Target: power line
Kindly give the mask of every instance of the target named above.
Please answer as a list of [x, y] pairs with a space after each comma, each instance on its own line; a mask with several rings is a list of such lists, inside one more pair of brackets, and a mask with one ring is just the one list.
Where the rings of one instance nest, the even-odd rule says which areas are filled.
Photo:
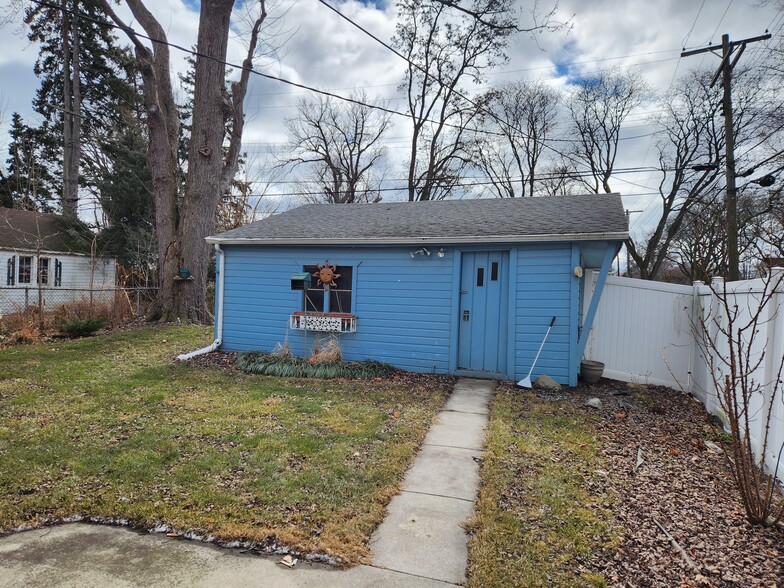
[[[145, 34], [138, 32], [131, 27], [120, 25], [99, 19], [93, 18], [81, 12], [52, 4], [43, 0], [29, 0], [43, 6], [75, 15], [100, 25], [113, 28], [160, 45], [164, 45], [196, 57], [207, 59], [220, 63], [233, 69], [243, 70], [258, 76], [308, 91], [365, 107], [385, 112], [394, 115], [406, 118], [413, 118], [410, 114], [402, 112], [379, 105], [367, 103], [357, 99], [344, 96], [302, 84], [280, 77], [264, 73], [252, 68], [247, 68], [182, 46], [171, 42], [153, 38]], [[479, 129], [468, 128], [449, 123], [443, 123], [447, 127], [460, 129], [472, 132], [480, 132]], [[482, 129], [481, 133], [499, 136], [504, 136], [503, 134]], [[425, 122], [438, 123], [430, 119], [424, 119]]]
[[682, 42], [682, 46], [685, 48], [692, 33], [693, 32], [700, 15], [704, 7], [706, 0], [702, 0], [702, 2], [693, 22], [690, 29], [685, 37]]

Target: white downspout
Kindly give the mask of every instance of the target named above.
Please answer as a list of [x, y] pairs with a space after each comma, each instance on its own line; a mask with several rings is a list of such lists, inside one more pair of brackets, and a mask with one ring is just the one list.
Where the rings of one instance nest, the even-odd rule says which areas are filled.
[[216, 298], [218, 302], [216, 311], [215, 320], [216, 329], [214, 341], [208, 346], [186, 354], [178, 355], [177, 359], [182, 361], [191, 359], [197, 356], [212, 352], [218, 349], [222, 341], [223, 319], [224, 295], [224, 280], [225, 272], [224, 263], [225, 255], [219, 243], [214, 243], [217, 257], [216, 261], [218, 270], [218, 281], [216, 291]]

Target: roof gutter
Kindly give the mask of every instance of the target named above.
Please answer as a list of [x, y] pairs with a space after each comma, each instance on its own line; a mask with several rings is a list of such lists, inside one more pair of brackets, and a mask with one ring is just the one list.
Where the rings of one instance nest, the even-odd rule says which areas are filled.
[[410, 238], [356, 238], [348, 239], [332, 238], [328, 239], [318, 238], [295, 239], [291, 238], [222, 238], [218, 236], [207, 237], [205, 241], [217, 245], [301, 245], [402, 245], [425, 244], [475, 244], [498, 243], [523, 243], [549, 241], [623, 241], [629, 238], [629, 232], [619, 232], [589, 233], [549, 234], [532, 235], [468, 236], [457, 237], [451, 236]]
[[220, 244], [215, 243], [216, 254], [217, 258], [216, 260], [218, 272], [218, 282], [216, 292], [216, 297], [215, 336], [214, 340], [210, 345], [186, 354], [178, 355], [177, 359], [183, 361], [191, 359], [198, 356], [216, 351], [220, 346], [222, 342], [222, 338], [224, 309], [224, 291], [225, 275], [224, 260], [225, 256]]

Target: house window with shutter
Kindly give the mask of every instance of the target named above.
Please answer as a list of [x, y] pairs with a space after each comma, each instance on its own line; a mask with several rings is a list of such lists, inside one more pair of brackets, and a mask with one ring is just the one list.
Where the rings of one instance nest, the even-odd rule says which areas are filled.
[[18, 284], [31, 284], [33, 257], [31, 256], [19, 256], [18, 261], [19, 262], [18, 269]]
[[7, 286], [15, 286], [15, 281], [16, 276], [15, 263], [16, 259], [14, 255], [8, 259], [7, 264]]
[[56, 259], [55, 258], [54, 269], [54, 287], [58, 287], [62, 286], [62, 262]]

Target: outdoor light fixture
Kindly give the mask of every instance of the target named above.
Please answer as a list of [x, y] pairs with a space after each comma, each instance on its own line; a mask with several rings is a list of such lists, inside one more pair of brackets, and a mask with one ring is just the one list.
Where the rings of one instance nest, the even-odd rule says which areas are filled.
[[427, 248], [423, 247], [421, 248], [411, 252], [410, 253], [411, 258], [413, 258], [418, 255], [429, 256], [431, 255], [431, 253]]
[[441, 247], [438, 252], [437, 254], [439, 258], [441, 258], [445, 257], [445, 251], [443, 247]]

